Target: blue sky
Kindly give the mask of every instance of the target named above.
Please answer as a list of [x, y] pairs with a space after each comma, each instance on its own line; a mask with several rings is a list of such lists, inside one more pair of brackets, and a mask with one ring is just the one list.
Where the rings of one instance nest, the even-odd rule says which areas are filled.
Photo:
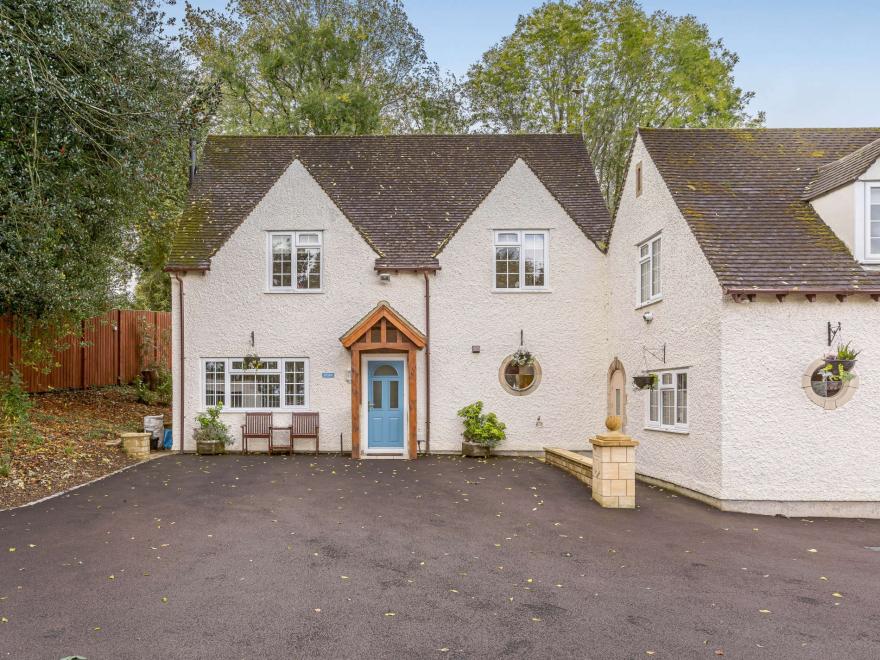
[[[750, 108], [767, 111], [767, 126], [880, 126], [880, 91], [875, 64], [880, 31], [880, 2], [871, 0], [641, 0], [646, 10], [664, 10], [674, 15], [692, 14], [708, 25], [714, 38], [723, 38], [726, 46], [741, 56], [734, 74], [739, 87], [757, 92]], [[446, 70], [462, 76], [484, 51], [513, 30], [517, 17], [542, 3], [534, 0], [403, 0], [411, 20], [424, 37], [428, 56]], [[197, 6], [223, 8], [226, 0], [189, 0]], [[182, 14], [182, 2], [169, 10], [172, 15]]]

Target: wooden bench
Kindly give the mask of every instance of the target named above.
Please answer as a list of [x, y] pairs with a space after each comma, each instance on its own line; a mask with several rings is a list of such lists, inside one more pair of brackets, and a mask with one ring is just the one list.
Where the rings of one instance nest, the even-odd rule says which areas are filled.
[[291, 414], [291, 425], [288, 427], [274, 427], [273, 430], [288, 430], [288, 444], [276, 446], [276, 445], [270, 434], [269, 449], [269, 454], [276, 450], [285, 450], [289, 454], [293, 452], [294, 442], [297, 439], [313, 439], [315, 444], [315, 455], [318, 456], [319, 442], [319, 413], [315, 412], [295, 412]]
[[245, 424], [242, 425], [242, 453], [248, 454], [248, 439], [264, 439], [268, 441], [271, 452], [272, 432], [272, 412], [245, 413]]

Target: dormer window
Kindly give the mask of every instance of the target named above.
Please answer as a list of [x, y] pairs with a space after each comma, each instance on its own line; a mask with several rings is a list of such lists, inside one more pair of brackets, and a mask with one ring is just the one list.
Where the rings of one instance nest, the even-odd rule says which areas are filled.
[[866, 185], [866, 217], [868, 221], [866, 224], [866, 254], [867, 260], [874, 261], [880, 261], [880, 182], [876, 183], [870, 183]]

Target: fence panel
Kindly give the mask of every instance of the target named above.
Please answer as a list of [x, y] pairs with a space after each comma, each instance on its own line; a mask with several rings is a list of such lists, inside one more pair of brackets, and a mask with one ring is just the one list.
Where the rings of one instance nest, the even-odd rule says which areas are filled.
[[161, 364], [170, 369], [171, 363], [171, 313], [134, 310], [112, 310], [106, 314], [84, 321], [81, 334], [66, 336], [62, 342], [62, 349], [53, 353], [47, 374], [41, 369], [22, 366], [20, 341], [14, 336], [14, 318], [0, 316], [0, 375], [7, 375], [13, 367], [21, 371], [24, 387], [32, 393], [55, 389], [75, 389], [132, 382], [144, 366]]

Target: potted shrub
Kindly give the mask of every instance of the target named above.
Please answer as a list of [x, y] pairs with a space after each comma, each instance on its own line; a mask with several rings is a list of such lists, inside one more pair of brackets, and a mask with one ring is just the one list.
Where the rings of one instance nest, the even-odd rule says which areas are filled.
[[494, 447], [504, 440], [506, 436], [505, 431], [506, 425], [500, 421], [494, 413], [483, 414], [483, 401], [478, 401], [459, 410], [457, 414], [463, 419], [464, 426], [462, 448], [462, 455], [467, 456], [488, 457]]
[[222, 402], [209, 408], [203, 413], [198, 414], [196, 419], [200, 427], [194, 430], [194, 437], [196, 441], [197, 453], [201, 455], [213, 455], [225, 453], [226, 446], [234, 442], [229, 432], [229, 427], [222, 422], [219, 417], [222, 409]]
[[855, 365], [860, 351], [851, 347], [851, 342], [838, 345], [836, 354], [831, 354], [825, 357], [825, 362], [826, 368], [830, 367], [831, 372], [837, 373], [841, 367], [846, 372], [851, 371]]
[[633, 376], [633, 383], [635, 388], [639, 390], [654, 389], [658, 382], [658, 378], [657, 374], [645, 374]]

